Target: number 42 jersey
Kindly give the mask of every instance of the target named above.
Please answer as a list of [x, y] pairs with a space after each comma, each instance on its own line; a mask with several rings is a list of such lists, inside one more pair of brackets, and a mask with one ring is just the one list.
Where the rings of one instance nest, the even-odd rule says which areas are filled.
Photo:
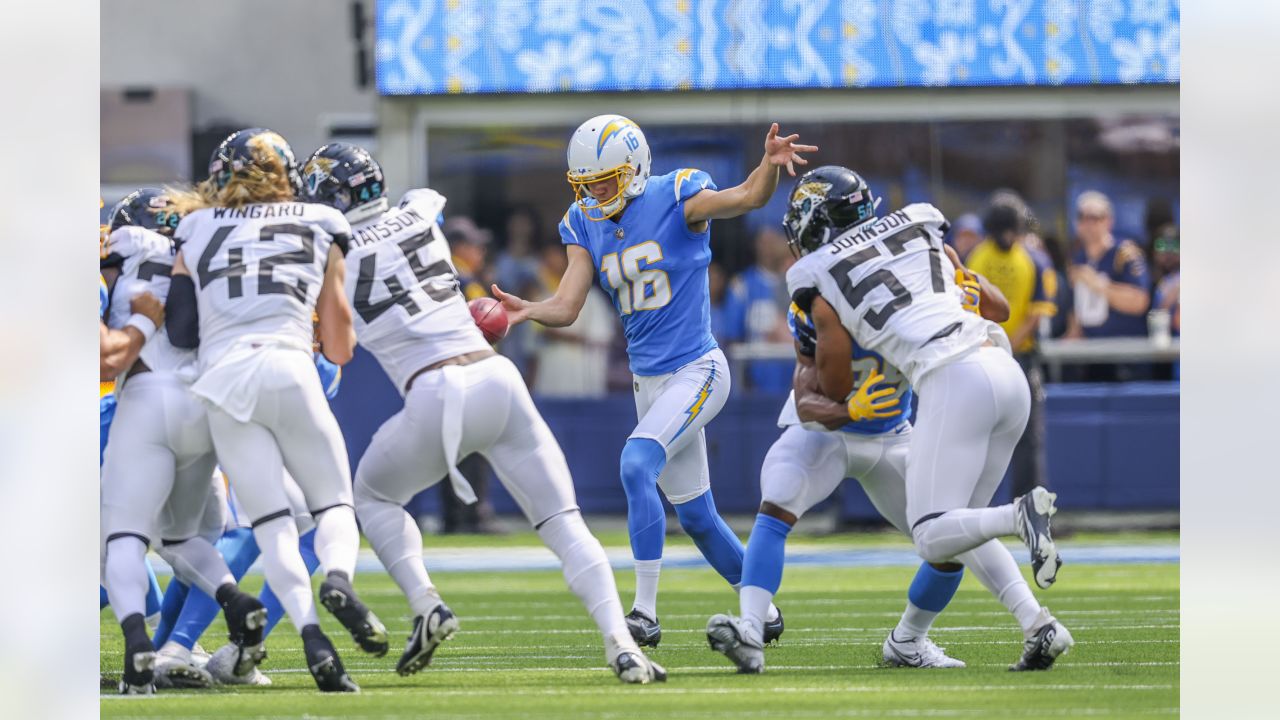
[[490, 347], [476, 326], [460, 289], [456, 270], [451, 263], [449, 247], [436, 222], [445, 204], [445, 198], [429, 188], [406, 191], [399, 205], [365, 223], [355, 225], [347, 257], [346, 294], [352, 305], [358, 342], [373, 354], [401, 393], [414, 373], [437, 361]]
[[962, 309], [954, 277], [956, 269], [941, 248], [948, 223], [933, 205], [918, 203], [853, 228], [798, 260], [787, 272], [788, 289], [797, 305], [807, 313], [818, 294], [835, 309], [843, 325], [859, 346], [883, 356], [887, 362], [900, 369], [914, 386], [926, 372], [982, 345], [989, 339], [1007, 348], [1008, 342], [999, 326]]

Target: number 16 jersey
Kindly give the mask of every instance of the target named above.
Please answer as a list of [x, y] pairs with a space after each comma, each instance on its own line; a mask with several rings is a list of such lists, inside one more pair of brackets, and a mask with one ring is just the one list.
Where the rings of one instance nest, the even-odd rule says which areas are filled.
[[442, 359], [490, 348], [474, 321], [459, 287], [456, 270], [451, 263], [449, 247], [437, 224], [446, 199], [430, 189], [406, 191], [399, 206], [354, 227], [347, 258], [346, 292], [353, 308], [357, 341], [373, 354], [402, 395], [409, 379], [419, 370]]
[[185, 263], [196, 284], [200, 335], [199, 359], [202, 369], [210, 367], [239, 339], [249, 335], [274, 338], [309, 350], [314, 336], [313, 314], [327, 264], [329, 249], [334, 242], [345, 252], [351, 226], [340, 212], [324, 205], [295, 202], [248, 204], [234, 208], [204, 208], [186, 215], [174, 233]]
[[916, 385], [926, 372], [968, 352], [1003, 334], [998, 326], [962, 309], [953, 265], [941, 248], [948, 223], [934, 206], [921, 203], [908, 206], [882, 218], [859, 225], [801, 258], [787, 272], [787, 283], [794, 302], [807, 313], [818, 294], [835, 309], [841, 321], [859, 346], [881, 355]]

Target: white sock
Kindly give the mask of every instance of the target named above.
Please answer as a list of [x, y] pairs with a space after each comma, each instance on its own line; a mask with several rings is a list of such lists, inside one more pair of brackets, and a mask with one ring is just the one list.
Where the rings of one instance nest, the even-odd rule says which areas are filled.
[[305, 626], [318, 623], [316, 604], [311, 587], [309, 574], [298, 550], [298, 535], [296, 525], [292, 517], [283, 516], [261, 524], [253, 529], [255, 539], [260, 549], [265, 577], [295, 626], [300, 632]]
[[443, 600], [432, 582], [425, 568], [422, 556], [418, 555], [404, 558], [387, 567], [389, 573], [405, 595], [413, 612], [414, 617], [426, 615]]
[[589, 531], [579, 512], [575, 510], [558, 514], [547, 520], [538, 529], [538, 533], [546, 545], [555, 553], [562, 563], [564, 576], [571, 590], [581, 601], [606, 639], [620, 635], [629, 636], [612, 571], [605, 553], [599, 542]]
[[196, 537], [180, 543], [164, 545], [157, 549], [157, 553], [174, 568], [176, 574], [211, 597], [215, 596], [218, 588], [227, 582], [236, 582], [224, 559], [215, 547], [202, 537]]
[[361, 482], [356, 484], [357, 511], [366, 536], [380, 560], [405, 595], [416, 616], [425, 615], [442, 600], [430, 578], [423, 561], [423, 538], [420, 528], [401, 505], [375, 497]]
[[895, 631], [895, 637], [902, 639], [922, 637], [926, 636], [939, 612], [923, 610], [908, 600], [908, 604]]
[[657, 612], [656, 608], [658, 587], [661, 568], [661, 558], [654, 560], [635, 560], [636, 592], [633, 607], [651, 618], [657, 619]]
[[[763, 626], [767, 619], [776, 619], [777, 610], [772, 603], [773, 594], [763, 588], [755, 586], [740, 587], [740, 610], [742, 618], [747, 622], [754, 641], [763, 643]], [[770, 613], [774, 614], [773, 618], [769, 617]]]
[[948, 511], [942, 515], [917, 525], [912, 534], [918, 551], [922, 558], [929, 562], [947, 562], [968, 551], [992, 539], [1016, 534], [1016, 510], [1013, 504], [987, 508], [962, 508]]
[[1006, 547], [997, 540], [992, 540], [955, 558], [972, 571], [975, 576], [1014, 616], [1024, 632], [1029, 631], [1038, 618], [1041, 607], [1024, 579], [1016, 562]]
[[103, 579], [114, 614], [119, 622], [135, 614], [143, 614], [145, 610], [145, 599], [149, 583], [145, 566], [146, 545], [139, 538], [132, 536], [122, 536], [107, 542]]
[[[342, 505], [324, 511], [316, 520], [316, 524], [314, 548], [324, 573], [339, 571], [345, 573], [348, 579], [354, 579], [354, 573], [360, 541], [354, 508]], [[419, 541], [419, 552], [422, 545]]]

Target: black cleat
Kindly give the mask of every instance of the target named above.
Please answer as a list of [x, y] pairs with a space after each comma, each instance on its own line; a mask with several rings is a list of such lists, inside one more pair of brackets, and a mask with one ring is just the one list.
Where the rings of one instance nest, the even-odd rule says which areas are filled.
[[1017, 663], [1009, 668], [1012, 671], [1032, 671], [1049, 669], [1060, 655], [1067, 653], [1074, 644], [1074, 640], [1068, 630], [1048, 613], [1047, 607], [1041, 609], [1042, 616], [1048, 616], [1048, 621], [1038, 631], [1024, 642], [1024, 653]]
[[319, 597], [321, 604], [340, 621], [363, 651], [376, 657], [380, 657], [386, 654], [389, 648], [388, 634], [385, 627], [373, 612], [358, 599], [347, 577], [342, 572], [330, 572], [320, 588]]
[[134, 614], [124, 619], [121, 624], [125, 639], [125, 646], [123, 672], [119, 685], [119, 692], [124, 695], [139, 694], [149, 695], [154, 693], [154, 671], [156, 660], [156, 652], [147, 632], [144, 617], [140, 614]]
[[267, 620], [267, 611], [264, 605], [255, 597], [228, 583], [218, 590], [218, 601], [222, 608], [227, 624], [229, 641], [239, 649], [234, 671], [238, 675], [245, 675], [251, 672], [266, 656], [264, 641], [265, 628]]
[[414, 621], [414, 626], [408, 639], [405, 650], [397, 664], [397, 673], [402, 676], [408, 676], [416, 673], [431, 663], [434, 652], [439, 645], [453, 636], [460, 627], [459, 621], [447, 606], [441, 602], [425, 616], [417, 616]]
[[639, 646], [656, 648], [661, 640], [661, 626], [656, 618], [650, 618], [639, 610], [633, 608], [625, 617], [626, 624], [633, 639]]
[[784, 630], [784, 620], [779, 608], [777, 620], [764, 622], [763, 627], [763, 644], [767, 645], [779, 639]]
[[303, 630], [304, 650], [308, 668], [321, 692], [359, 692], [360, 688], [347, 674], [333, 644], [316, 625], [309, 625]]
[[1055, 582], [1057, 572], [1062, 563], [1051, 535], [1050, 518], [1057, 510], [1054, 504], [1057, 496], [1041, 487], [1037, 487], [1015, 500], [1018, 536], [1029, 549], [1035, 582], [1041, 588], [1047, 588]]
[[665, 669], [642, 654], [624, 651], [618, 655], [610, 665], [616, 676], [623, 682], [629, 684], [647, 684], [653, 682], [666, 682], [667, 676]]

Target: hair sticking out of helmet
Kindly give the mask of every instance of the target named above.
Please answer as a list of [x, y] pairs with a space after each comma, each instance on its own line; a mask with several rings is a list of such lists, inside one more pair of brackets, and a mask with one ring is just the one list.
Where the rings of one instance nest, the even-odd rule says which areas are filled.
[[349, 143], [335, 142], [323, 146], [315, 151], [303, 166], [303, 198], [310, 202], [325, 204], [344, 213], [350, 222], [357, 223], [385, 212], [388, 208], [383, 172], [368, 150]]
[[567, 152], [567, 179], [574, 191], [577, 203], [588, 220], [600, 221], [613, 217], [622, 211], [628, 199], [641, 195], [646, 187], [652, 164], [651, 153], [645, 136], [636, 123], [620, 115], [600, 115], [585, 122], [577, 128], [570, 140]]
[[188, 190], [170, 188], [166, 189], [176, 210], [182, 215], [206, 207], [236, 207], [247, 204], [291, 201], [301, 192], [302, 184], [293, 152], [286, 140], [276, 132], [262, 128], [248, 128], [234, 133], [227, 137], [214, 152], [209, 163], [209, 178]]
[[838, 166], [823, 166], [805, 173], [796, 183], [789, 197], [788, 208], [782, 221], [792, 253], [798, 257], [810, 253], [847, 230], [875, 218], [880, 199], [873, 195], [867, 182], [854, 171]]

